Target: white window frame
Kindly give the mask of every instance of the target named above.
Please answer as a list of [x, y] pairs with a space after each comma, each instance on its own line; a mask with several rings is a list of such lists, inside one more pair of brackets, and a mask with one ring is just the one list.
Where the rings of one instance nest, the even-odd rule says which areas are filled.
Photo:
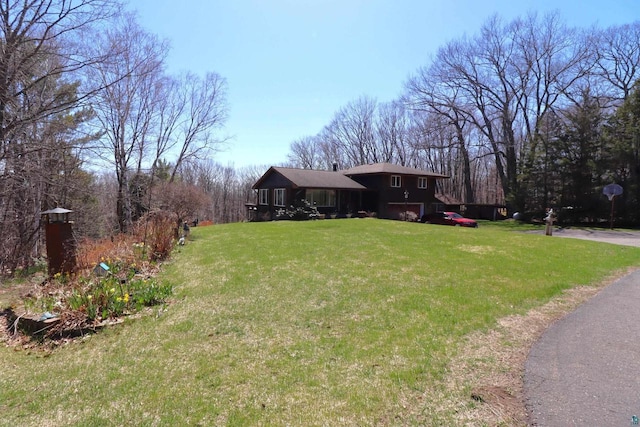
[[418, 177], [418, 188], [421, 189], [427, 189], [428, 187], [428, 182], [427, 177]]
[[391, 175], [391, 187], [396, 188], [398, 188], [402, 187], [402, 179], [401, 175]]
[[275, 188], [274, 191], [273, 205], [276, 206], [284, 207], [285, 206], [286, 198], [286, 189], [284, 188]]
[[268, 198], [269, 190], [267, 189], [261, 189], [263, 188], [259, 189], [259, 204], [262, 205], [268, 205]]

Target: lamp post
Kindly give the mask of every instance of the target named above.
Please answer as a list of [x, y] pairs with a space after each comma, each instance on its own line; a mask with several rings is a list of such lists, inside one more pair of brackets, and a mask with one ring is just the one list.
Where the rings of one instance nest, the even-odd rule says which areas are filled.
[[72, 227], [72, 222], [69, 218], [69, 214], [74, 211], [58, 207], [57, 208], [41, 212], [45, 224], [46, 242], [49, 275], [53, 276], [58, 273], [74, 273], [77, 267], [76, 254], [76, 241], [73, 234]]
[[409, 193], [405, 188], [404, 192], [405, 206], [405, 221], [408, 221], [408, 199]]

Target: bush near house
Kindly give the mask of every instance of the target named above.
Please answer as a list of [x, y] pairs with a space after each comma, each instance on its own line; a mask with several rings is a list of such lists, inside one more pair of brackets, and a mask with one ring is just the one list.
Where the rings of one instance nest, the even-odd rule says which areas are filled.
[[308, 201], [302, 199], [301, 201], [292, 206], [290, 206], [287, 208], [280, 209], [276, 211], [276, 220], [293, 220], [298, 221], [318, 219], [319, 217], [319, 213], [316, 207], [311, 205]]

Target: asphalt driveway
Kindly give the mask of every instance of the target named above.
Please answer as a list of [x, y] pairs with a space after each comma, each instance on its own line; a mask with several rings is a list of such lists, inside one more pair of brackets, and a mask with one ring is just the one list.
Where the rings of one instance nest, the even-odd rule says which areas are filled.
[[640, 231], [595, 229], [558, 228], [553, 230], [553, 237], [564, 237], [599, 241], [603, 242], [623, 245], [640, 247]]
[[[573, 312], [553, 324], [532, 347], [525, 365], [524, 387], [530, 426], [633, 426], [634, 416], [640, 417], [640, 269], [604, 289]], [[554, 230], [553, 236], [581, 238], [635, 246], [640, 246], [640, 233], [634, 232], [576, 230]]]

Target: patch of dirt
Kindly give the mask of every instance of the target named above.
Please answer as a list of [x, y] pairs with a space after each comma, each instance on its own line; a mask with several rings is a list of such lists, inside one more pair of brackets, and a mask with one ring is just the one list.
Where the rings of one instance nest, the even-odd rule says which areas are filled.
[[24, 345], [30, 340], [19, 333], [15, 325], [11, 322], [6, 314], [11, 307], [17, 307], [26, 295], [30, 294], [38, 284], [44, 280], [45, 275], [35, 275], [27, 281], [10, 281], [0, 282], [0, 343], [4, 343], [14, 345]]
[[45, 282], [46, 278], [45, 274], [36, 274], [27, 279], [19, 281], [0, 278], [0, 310], [12, 305], [16, 305], [22, 301], [23, 297], [33, 291], [35, 287]]

